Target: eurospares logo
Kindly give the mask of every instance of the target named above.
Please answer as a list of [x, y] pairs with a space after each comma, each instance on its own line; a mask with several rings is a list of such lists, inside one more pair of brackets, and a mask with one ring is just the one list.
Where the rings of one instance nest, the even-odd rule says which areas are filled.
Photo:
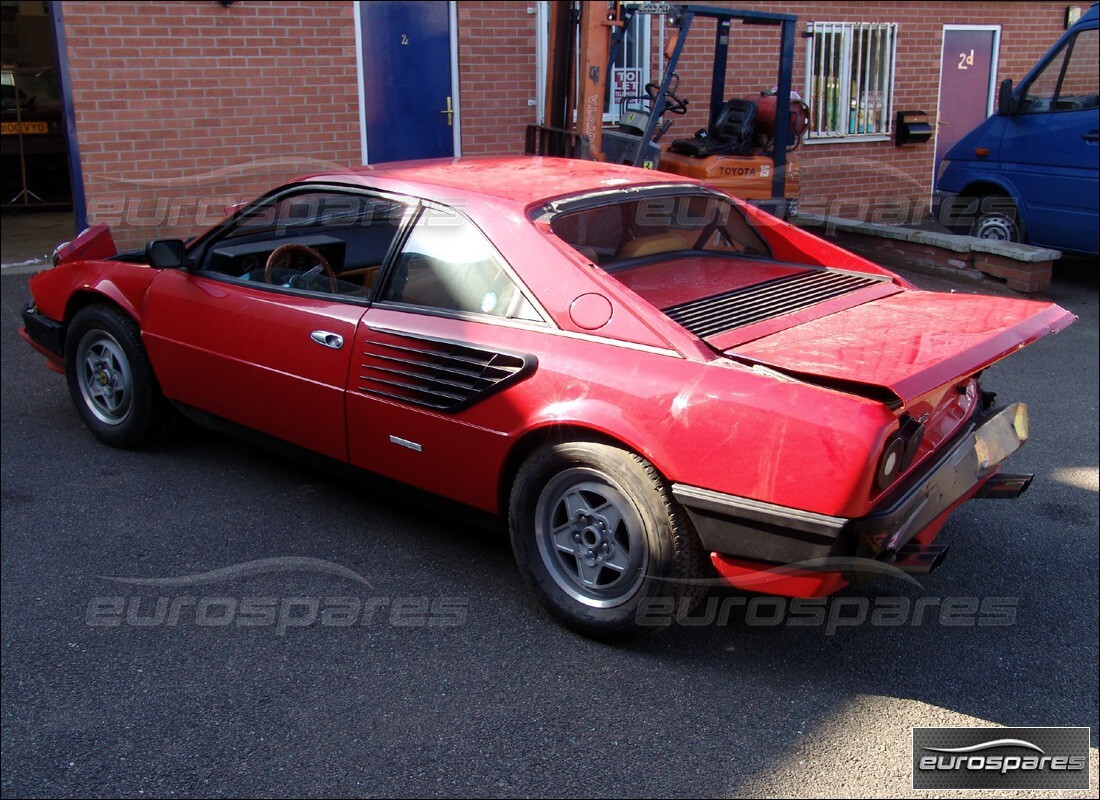
[[913, 789], [1086, 789], [1090, 787], [1089, 762], [1090, 728], [913, 728]]

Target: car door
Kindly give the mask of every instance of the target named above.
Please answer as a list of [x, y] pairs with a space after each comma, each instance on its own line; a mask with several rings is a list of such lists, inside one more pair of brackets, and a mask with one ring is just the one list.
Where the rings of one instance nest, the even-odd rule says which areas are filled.
[[[367, 307], [371, 284], [402, 222], [405, 207], [394, 201], [349, 193], [310, 190], [267, 199], [239, 215], [237, 220], [192, 248], [193, 268], [161, 271], [149, 292], [143, 319], [143, 337], [163, 390], [170, 399], [344, 462], [348, 458], [344, 393], [356, 328]], [[275, 257], [289, 248], [290, 256]]]
[[470, 220], [447, 207], [423, 205], [373, 304], [358, 324], [348, 379], [348, 442], [352, 464], [483, 509], [496, 509], [496, 477], [511, 441], [510, 436], [524, 424], [523, 404], [517, 393], [538, 367], [535, 353], [547, 327], [545, 316], [500, 255]]

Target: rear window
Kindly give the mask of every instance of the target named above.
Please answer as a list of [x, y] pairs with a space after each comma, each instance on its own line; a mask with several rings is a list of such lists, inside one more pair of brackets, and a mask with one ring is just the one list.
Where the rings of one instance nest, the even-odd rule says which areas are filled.
[[729, 255], [741, 257], [770, 257], [770, 249], [732, 202], [717, 195], [693, 193], [629, 198], [558, 214], [551, 222], [553, 232], [592, 262], [612, 271], [619, 265], [625, 266], [650, 260], [678, 256], [709, 255]]

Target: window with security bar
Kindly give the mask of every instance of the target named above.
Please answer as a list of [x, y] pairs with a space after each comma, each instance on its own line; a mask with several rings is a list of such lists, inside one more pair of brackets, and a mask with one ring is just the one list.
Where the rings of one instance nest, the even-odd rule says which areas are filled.
[[806, 142], [843, 141], [890, 138], [893, 127], [894, 77], [897, 23], [832, 23], [812, 22], [807, 27], [806, 93], [811, 114]]

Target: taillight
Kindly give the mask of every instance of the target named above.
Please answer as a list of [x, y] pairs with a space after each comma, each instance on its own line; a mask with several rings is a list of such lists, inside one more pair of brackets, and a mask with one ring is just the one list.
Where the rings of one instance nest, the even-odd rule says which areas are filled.
[[893, 482], [902, 470], [902, 461], [906, 446], [900, 436], [895, 435], [888, 440], [881, 456], [876, 474], [876, 485], [881, 490], [887, 489]]
[[913, 463], [923, 439], [924, 427], [923, 423], [905, 414], [902, 419], [898, 432], [887, 440], [878, 464], [875, 479], [878, 490], [885, 490]]

